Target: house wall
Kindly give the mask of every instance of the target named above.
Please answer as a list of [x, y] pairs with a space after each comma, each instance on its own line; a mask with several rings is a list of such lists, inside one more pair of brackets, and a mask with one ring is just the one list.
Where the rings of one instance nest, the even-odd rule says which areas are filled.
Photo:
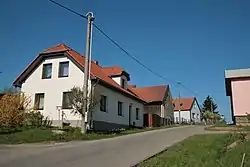
[[120, 85], [121, 85], [121, 82], [123, 78], [125, 81], [125, 83], [124, 88], [127, 89], [128, 85], [127, 79], [123, 74], [122, 76], [116, 77], [112, 77], [113, 80]]
[[[104, 112], [100, 111], [100, 104], [99, 104], [94, 108], [93, 112], [94, 128], [101, 129], [106, 127], [113, 128], [124, 127], [128, 127], [129, 125], [129, 105], [132, 104], [132, 110], [130, 118], [131, 118], [131, 121], [132, 125], [134, 121], [134, 125], [138, 127], [142, 127], [143, 125], [143, 120], [144, 106], [142, 102], [139, 102], [130, 98], [119, 92], [114, 91], [111, 89], [98, 84], [95, 88], [101, 95], [107, 96], [107, 112]], [[121, 116], [118, 115], [118, 101], [123, 102], [123, 115]], [[139, 120], [136, 120], [136, 108], [139, 108]]]
[[[200, 123], [201, 121], [201, 113], [200, 109], [196, 100], [195, 99], [195, 103], [194, 101], [192, 108], [191, 109], [191, 117], [192, 121], [196, 123]], [[194, 118], [193, 116], [194, 113]]]
[[234, 116], [244, 116], [247, 114], [245, 113], [250, 113], [250, 105], [249, 101], [250, 97], [250, 79], [248, 78], [244, 79], [242, 78], [240, 79], [233, 79], [231, 80], [232, 96], [233, 108], [234, 112]]
[[161, 117], [162, 117], [163, 114], [162, 111], [161, 105], [145, 105], [144, 108], [144, 113], [155, 114]]
[[[30, 97], [31, 102], [31, 106], [33, 106], [35, 102], [35, 93], [45, 93], [44, 100], [44, 109], [40, 110], [43, 115], [48, 117], [52, 120], [54, 125], [59, 125], [61, 118], [61, 110], [59, 114], [59, 112], [56, 108], [56, 106], [62, 106], [62, 102], [63, 92], [70, 90], [73, 86], [78, 86], [82, 87], [83, 85], [84, 73], [71, 61], [66, 57], [56, 57], [58, 58], [48, 59], [44, 60], [37, 68], [25, 81], [22, 85], [21, 90], [23, 92]], [[71, 114], [69, 110], [62, 109], [65, 114], [64, 118], [70, 122], [72, 126], [76, 126], [80, 125], [80, 116]], [[69, 76], [67, 77], [58, 78], [59, 62], [63, 62], [65, 61], [69, 61]], [[52, 79], [42, 79], [42, 74], [43, 64], [47, 63], [52, 63]]]
[[[185, 110], [187, 111], [181, 111], [180, 114], [181, 120], [180, 118], [181, 122], [183, 118], [185, 120], [189, 122], [190, 122], [190, 110]], [[174, 121], [175, 123], [179, 122], [179, 111], [174, 111]]]

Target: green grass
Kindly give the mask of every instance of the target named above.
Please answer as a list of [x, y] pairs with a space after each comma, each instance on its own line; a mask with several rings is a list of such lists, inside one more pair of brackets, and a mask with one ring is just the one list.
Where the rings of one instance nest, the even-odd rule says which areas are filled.
[[169, 128], [176, 126], [174, 125], [170, 126], [168, 126], [152, 128], [136, 129], [132, 129], [128, 130], [118, 133], [105, 134], [97, 133], [91, 133], [84, 135], [80, 133], [80, 129], [74, 128], [69, 128], [66, 133], [65, 131], [63, 134], [56, 134], [52, 132], [52, 129], [38, 128], [20, 129], [20, 131], [9, 133], [0, 133], [0, 144], [14, 144], [29, 143], [48, 142], [52, 141], [61, 142], [76, 140], [95, 140], [99, 139], [110, 138], [125, 135], [137, 133], [154, 130], [158, 129]]
[[208, 135], [204, 135], [194, 136], [186, 140], [171, 147], [166, 151], [154, 157], [143, 162], [138, 166], [143, 167], [240, 167], [241, 160], [243, 153], [246, 153], [245, 162], [245, 167], [250, 166], [250, 142], [245, 142], [247, 143], [242, 144], [231, 150], [227, 151], [226, 147], [229, 145], [239, 137], [239, 134], [212, 134]]
[[218, 125], [214, 125], [209, 127], [206, 127], [205, 130], [212, 131], [236, 131], [240, 132], [245, 131], [250, 131], [250, 126], [245, 126], [235, 125], [219, 124]]

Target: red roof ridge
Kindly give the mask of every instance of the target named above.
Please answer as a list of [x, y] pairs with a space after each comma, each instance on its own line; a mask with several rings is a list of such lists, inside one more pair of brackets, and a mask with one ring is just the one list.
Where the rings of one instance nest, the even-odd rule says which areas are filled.
[[122, 69], [122, 67], [121, 66], [115, 65], [116, 66], [103, 67], [104, 69], [111, 68], [117, 68], [118, 67]]
[[164, 87], [168, 87], [170, 85], [154, 85], [150, 86], [147, 86], [137, 87], [133, 89], [147, 88], [151, 88]]
[[41, 53], [47, 53], [61, 51], [72, 50], [70, 47], [63, 43], [60, 43], [56, 45], [42, 51]]

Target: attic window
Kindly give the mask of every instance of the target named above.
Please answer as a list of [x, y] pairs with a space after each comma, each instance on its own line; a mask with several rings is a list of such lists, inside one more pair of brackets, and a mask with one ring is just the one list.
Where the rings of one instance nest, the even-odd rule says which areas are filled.
[[50, 79], [52, 76], [52, 63], [48, 63], [50, 64], [43, 64], [42, 79]]
[[61, 77], [68, 77], [69, 73], [69, 62], [60, 62], [59, 65], [59, 72], [58, 76]]

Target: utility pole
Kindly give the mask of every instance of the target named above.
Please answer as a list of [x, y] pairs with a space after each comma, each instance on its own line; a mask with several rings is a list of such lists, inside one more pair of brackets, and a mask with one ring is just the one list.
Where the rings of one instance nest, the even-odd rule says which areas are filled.
[[84, 116], [82, 116], [82, 133], [86, 133], [86, 128], [85, 117], [87, 116], [88, 108], [88, 88], [89, 74], [89, 70], [90, 54], [92, 35], [92, 23], [94, 19], [93, 14], [94, 13], [91, 12], [87, 13], [88, 22], [87, 29], [86, 49], [85, 55], [84, 74], [84, 83], [83, 87], [84, 91], [84, 95], [83, 111], [82, 111]]
[[178, 100], [179, 114], [179, 124], [181, 124], [181, 106], [180, 93], [180, 82], [178, 82]]

